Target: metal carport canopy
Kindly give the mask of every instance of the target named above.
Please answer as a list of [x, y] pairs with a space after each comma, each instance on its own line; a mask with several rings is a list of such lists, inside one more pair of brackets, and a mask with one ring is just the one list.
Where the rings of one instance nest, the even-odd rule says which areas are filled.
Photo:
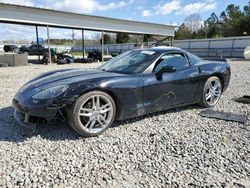
[[95, 16], [80, 14], [58, 11], [47, 9], [37, 8], [10, 4], [0, 3], [0, 22], [5, 23], [12, 23], [28, 25], [48, 26], [52, 27], [67, 28], [81, 29], [88, 30], [102, 31], [111, 32], [124, 32], [134, 34], [148, 34], [166, 36], [174, 36], [175, 30], [176, 27], [168, 25], [151, 23], [142, 22], [126, 20]]

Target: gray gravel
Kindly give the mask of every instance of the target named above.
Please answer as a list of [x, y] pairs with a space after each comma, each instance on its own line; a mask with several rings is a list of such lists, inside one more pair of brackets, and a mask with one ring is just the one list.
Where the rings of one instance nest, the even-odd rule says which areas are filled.
[[[46, 124], [38, 128], [38, 135], [30, 136], [26, 130], [15, 122], [11, 105], [11, 101], [15, 93], [24, 83], [40, 73], [51, 70], [69, 67], [83, 67], [96, 66], [97, 64], [77, 64], [61, 66], [53, 65], [48, 66], [40, 65], [32, 65], [24, 67], [8, 68], [0, 68], [1, 85], [0, 94], [0, 187], [48, 187], [53, 185], [57, 187], [139, 187], [221, 187], [250, 187], [250, 123], [243, 125], [238, 123], [202, 118], [197, 114], [203, 109], [196, 105], [171, 110], [126, 121], [117, 122], [101, 136], [94, 138], [82, 138], [78, 135], [65, 123]], [[250, 95], [250, 62], [244, 61], [234, 61], [230, 62], [232, 69], [232, 82], [215, 109], [245, 115], [250, 116], [250, 105], [232, 102], [232, 98], [246, 94]]]

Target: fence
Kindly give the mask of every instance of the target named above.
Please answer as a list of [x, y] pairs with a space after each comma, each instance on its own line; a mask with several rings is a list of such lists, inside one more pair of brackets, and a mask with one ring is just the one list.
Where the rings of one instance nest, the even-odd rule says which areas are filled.
[[[232, 37], [226, 38], [206, 39], [184, 40], [176, 40], [174, 43], [174, 47], [178, 47], [195, 54], [201, 57], [212, 58], [216, 57], [231, 58], [243, 58], [243, 54], [244, 50], [247, 46], [250, 46], [250, 36], [245, 36], [247, 37]], [[135, 43], [129, 43], [125, 44], [108, 44], [104, 45], [104, 53], [118, 52], [122, 51], [121, 52], [133, 49], [135, 48]], [[85, 47], [86, 52], [88, 52], [94, 49], [101, 51], [101, 45], [89, 45]], [[74, 49], [78, 51], [80, 51], [83, 49], [79, 46], [75, 46]], [[149, 43], [149, 45], [151, 44], [153, 43]]]
[[250, 46], [250, 36], [246, 36], [248, 37], [235, 37], [225, 38], [209, 39], [189, 40], [175, 41], [174, 46], [181, 48], [185, 50], [193, 53], [201, 57], [208, 57], [215, 58], [213, 57], [234, 58], [243, 58], [244, 49], [248, 46]]
[[[231, 58], [243, 58], [243, 54], [244, 50], [247, 46], [250, 46], [250, 36], [247, 36], [243, 37], [231, 37], [227, 38], [207, 39], [184, 40], [178, 40], [174, 41], [174, 46], [177, 47], [181, 48], [185, 50], [193, 53], [201, 57], [212, 58], [216, 57]], [[105, 44], [104, 46], [104, 50], [105, 54], [108, 54], [114, 52], [122, 52], [130, 50], [136, 48], [135, 43], [127, 43], [125, 44]], [[61, 46], [52, 45], [51, 47], [62, 49], [73, 49], [75, 51], [82, 51], [82, 46], [75, 46], [72, 48], [72, 46], [65, 46], [61, 45]], [[92, 51], [94, 49], [101, 51], [101, 45], [86, 45], [85, 47], [85, 51], [88, 52]], [[2, 45], [4, 44], [0, 44], [0, 50]], [[153, 43], [149, 43], [149, 45], [151, 44]]]

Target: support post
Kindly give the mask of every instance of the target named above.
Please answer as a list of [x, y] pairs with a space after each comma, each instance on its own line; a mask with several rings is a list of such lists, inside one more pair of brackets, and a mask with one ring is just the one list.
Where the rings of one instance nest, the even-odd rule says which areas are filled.
[[85, 45], [84, 34], [84, 30], [82, 28], [82, 46], [83, 58], [85, 58]]
[[210, 51], [211, 43], [211, 39], [209, 39], [208, 44], [207, 57], [211, 56], [210, 55]]
[[72, 29], [72, 43], [73, 47], [72, 50], [75, 51], [75, 36], [74, 29]]
[[36, 30], [36, 36], [37, 46], [39, 54], [38, 55], [38, 59], [39, 63], [41, 63], [40, 56], [40, 49], [39, 42], [38, 29], [37, 25], [35, 26]]
[[49, 28], [48, 24], [47, 26], [47, 36], [48, 44], [49, 58], [49, 63], [51, 64], [52, 63], [51, 60], [51, 55], [50, 42]]
[[141, 49], [145, 48], [144, 47], [144, 34], [142, 34], [142, 40]]
[[174, 44], [174, 37], [172, 35], [171, 40], [171, 45], [173, 48]]
[[232, 41], [231, 51], [230, 56], [231, 54], [231, 58], [233, 58], [233, 52], [235, 41], [234, 37]]
[[104, 63], [104, 32], [102, 30], [102, 41], [101, 39], [102, 43], [101, 45], [102, 57], [102, 63]]

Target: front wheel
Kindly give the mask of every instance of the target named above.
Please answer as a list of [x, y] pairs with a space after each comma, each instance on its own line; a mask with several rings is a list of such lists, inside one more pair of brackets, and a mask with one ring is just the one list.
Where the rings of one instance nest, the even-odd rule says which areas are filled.
[[215, 106], [218, 102], [221, 96], [222, 92], [222, 86], [221, 82], [219, 78], [215, 76], [211, 76], [206, 82], [204, 86], [203, 92], [200, 104], [203, 106], [207, 107], [211, 107]]
[[116, 110], [115, 102], [111, 96], [104, 92], [98, 91], [94, 91], [85, 94], [78, 98], [73, 105], [68, 111], [67, 115], [69, 124], [75, 131], [84, 136], [89, 137], [96, 136], [100, 134], [106, 130], [113, 122], [115, 118]]

